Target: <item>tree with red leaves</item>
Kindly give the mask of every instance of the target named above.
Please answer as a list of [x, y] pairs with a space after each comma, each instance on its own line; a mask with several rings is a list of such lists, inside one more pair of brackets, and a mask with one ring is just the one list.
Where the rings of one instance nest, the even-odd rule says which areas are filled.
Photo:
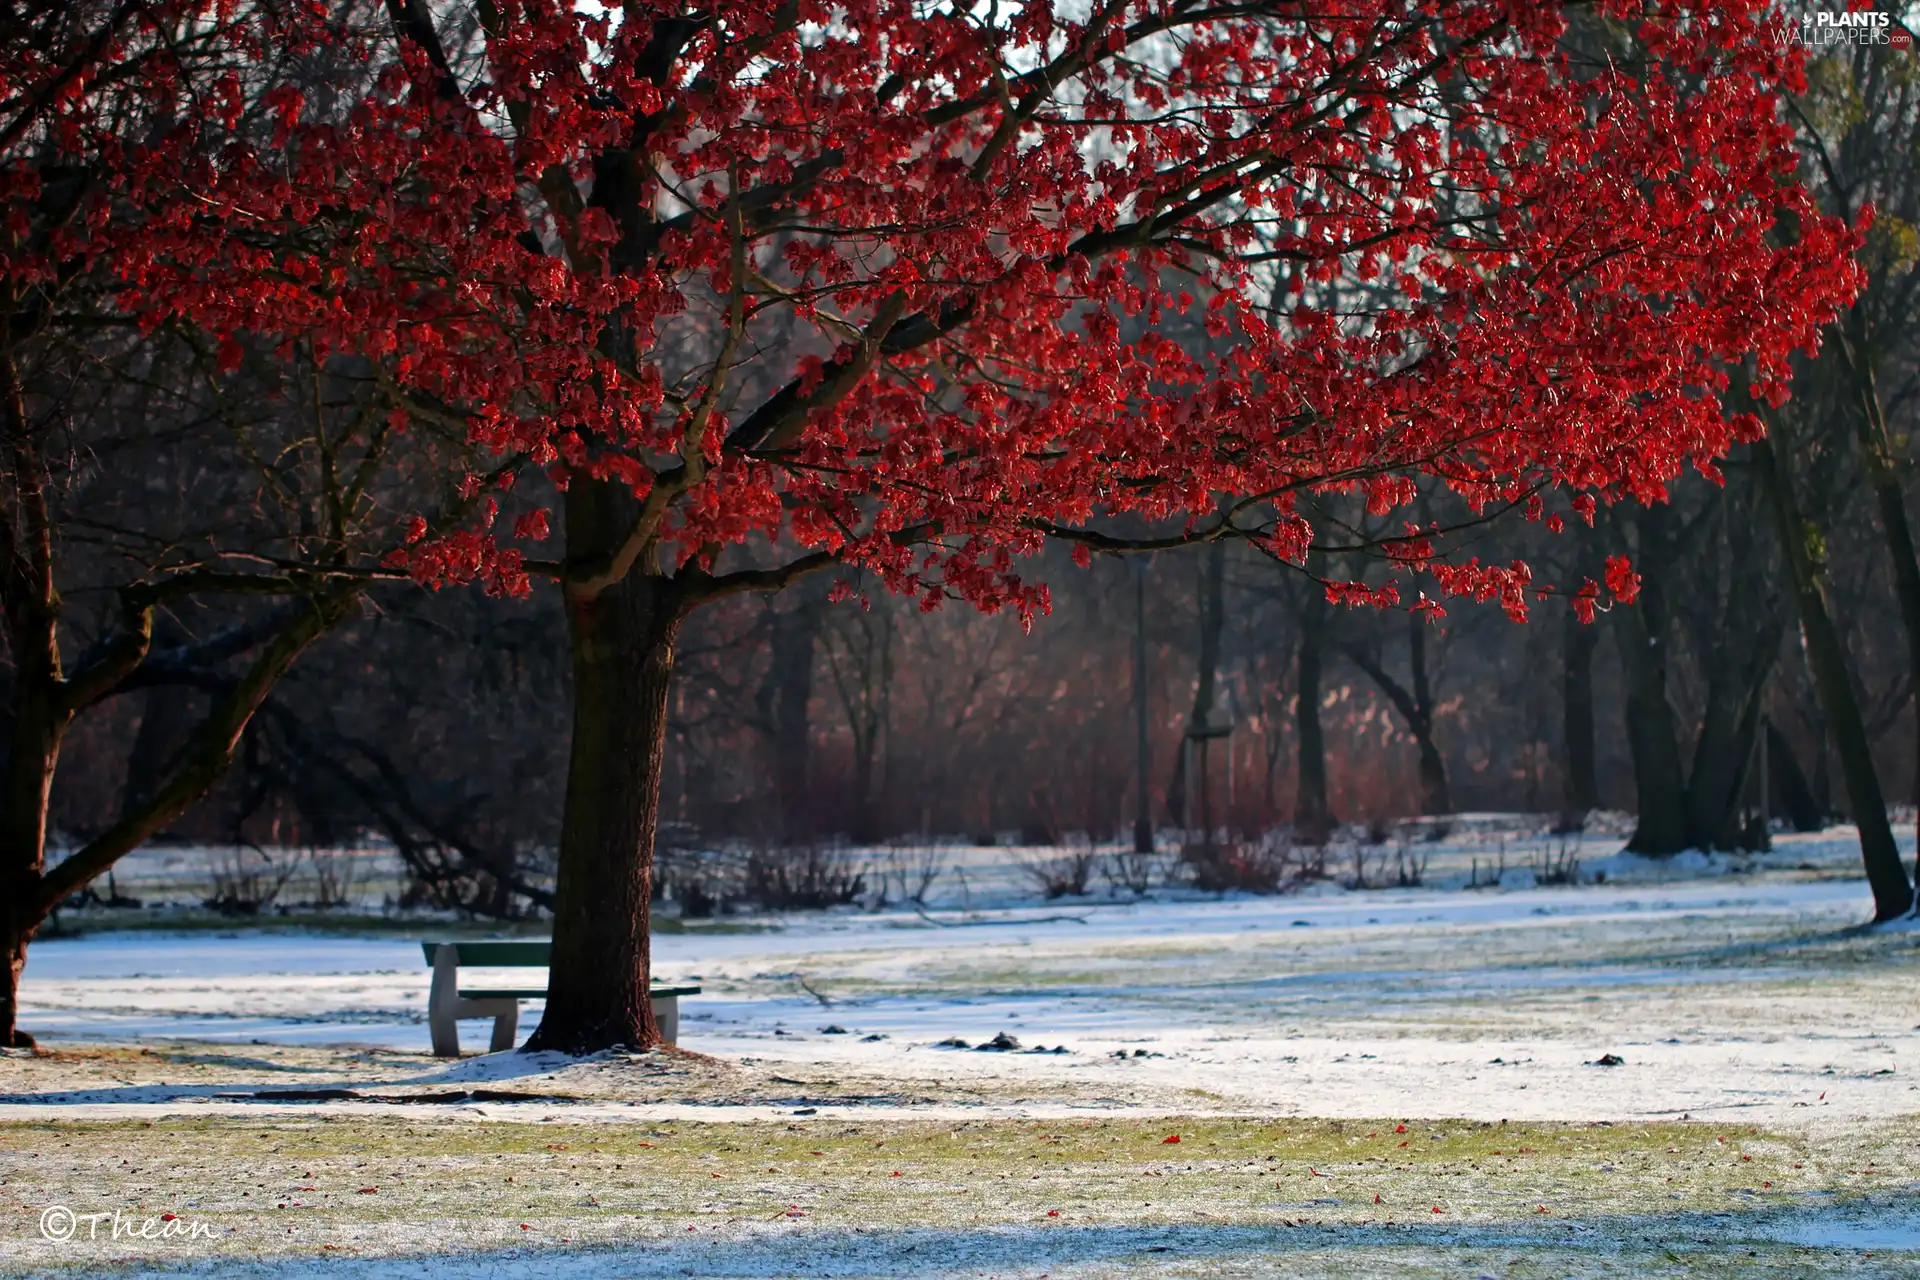
[[[1422, 482], [1448, 486], [1476, 509], [1591, 517], [1595, 500], [1657, 500], [1682, 467], [1705, 469], [1759, 425], [1721, 404], [1734, 372], [1763, 400], [1784, 395], [1788, 359], [1854, 290], [1853, 228], [1821, 216], [1799, 188], [1777, 98], [1798, 67], [1761, 3], [1557, 5], [1485, 0], [1098, 0], [1088, 9], [749, 0], [721, 7], [392, 0], [324, 17], [331, 56], [365, 60], [364, 89], [301, 95], [291, 79], [243, 78], [233, 90], [273, 105], [272, 136], [204, 175], [176, 241], [144, 258], [122, 305], [187, 321], [239, 343], [301, 343], [370, 362], [399, 422], [452, 425], [495, 457], [498, 477], [467, 476], [478, 521], [412, 525], [388, 562], [432, 586], [473, 580], [511, 594], [549, 577], [564, 599], [573, 644], [574, 722], [546, 1015], [530, 1044], [576, 1052], [658, 1039], [647, 1001], [650, 871], [676, 630], [703, 603], [847, 564], [932, 607], [949, 598], [1030, 616], [1048, 602], [1017, 564], [1051, 538], [1090, 554], [1241, 538], [1294, 565], [1338, 534], [1311, 521], [1314, 494], [1355, 492], [1377, 519], [1411, 504]], [[1431, 528], [1405, 522], [1387, 584], [1327, 583], [1331, 600], [1436, 610], [1445, 594], [1495, 600], [1519, 618], [1535, 588], [1526, 565], [1442, 560]], [[520, 543], [547, 535], [546, 492], [559, 509], [565, 555], [531, 560]], [[1627, 565], [1609, 567], [1605, 591], [1626, 600], [1635, 583]]]
[[[463, 434], [397, 433], [368, 363], [346, 354], [318, 355], [308, 333], [282, 333], [285, 352], [194, 328], [181, 310], [142, 291], [207, 244], [237, 267], [284, 227], [234, 215], [285, 198], [288, 178], [272, 165], [277, 108], [294, 82], [352, 92], [364, 61], [330, 56], [329, 29], [307, 8], [171, 0], [27, 6], [0, 25], [0, 552], [0, 954], [0, 1046], [32, 1043], [17, 1026], [17, 989], [30, 939], [49, 915], [199, 801], [229, 771], [251, 724], [285, 674], [326, 634], [362, 615], [362, 597], [381, 580], [407, 584], [406, 571], [379, 563], [395, 543], [395, 512], [425, 511], [457, 523], [479, 502], [454, 492], [449, 472], [490, 466]], [[129, 782], [121, 807], [70, 831], [66, 857], [48, 865], [49, 803], [64, 747], [76, 731], [103, 737], [139, 690], [170, 694], [176, 710], [149, 739], [164, 744], [138, 787]], [[228, 283], [234, 301], [260, 309], [289, 283], [267, 271]]]

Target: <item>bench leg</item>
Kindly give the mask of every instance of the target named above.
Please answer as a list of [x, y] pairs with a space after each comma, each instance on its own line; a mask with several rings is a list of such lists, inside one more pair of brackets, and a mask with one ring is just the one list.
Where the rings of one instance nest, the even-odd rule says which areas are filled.
[[678, 1018], [678, 996], [664, 996], [651, 998], [653, 1013], [663, 1041], [667, 1044], [677, 1044]]
[[500, 1052], [512, 1050], [515, 1045], [517, 1028], [518, 1000], [511, 1000], [506, 1002], [504, 1009], [496, 1015], [490, 1045], [490, 1052]]
[[451, 1002], [430, 1007], [428, 1016], [433, 1056], [447, 1058], [457, 1058], [459, 1053], [457, 1021], [455, 1017]]
[[437, 948], [428, 1005], [428, 1018], [433, 1055], [437, 1057], [457, 1058], [459, 1054], [457, 1022], [457, 951], [454, 947], [443, 945]]

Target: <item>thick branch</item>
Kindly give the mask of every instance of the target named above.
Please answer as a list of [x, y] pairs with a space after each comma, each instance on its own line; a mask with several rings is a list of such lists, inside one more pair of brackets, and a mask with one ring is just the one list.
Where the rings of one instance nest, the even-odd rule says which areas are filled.
[[1411, 693], [1389, 674], [1376, 656], [1358, 644], [1344, 640], [1336, 640], [1336, 646], [1344, 656], [1370, 678], [1388, 698], [1400, 714], [1417, 733], [1424, 732], [1425, 718]]
[[363, 581], [339, 584], [313, 599], [287, 623], [224, 697], [217, 700], [187, 753], [170, 778], [148, 800], [41, 878], [30, 910], [41, 918], [176, 818], [217, 783], [231, 765], [245, 728], [279, 678], [315, 640], [350, 615], [365, 588]]
[[707, 465], [705, 445], [707, 432], [724, 391], [735, 355], [745, 333], [745, 309], [748, 284], [746, 239], [737, 208], [730, 213], [731, 271], [728, 328], [705, 388], [679, 443], [680, 465], [674, 473], [656, 479], [635, 522], [605, 567], [583, 578], [568, 581], [568, 594], [576, 599], [591, 599], [624, 578], [651, 545], [672, 502], [704, 479]]
[[813, 414], [831, 409], [853, 392], [870, 371], [882, 352], [897, 350], [889, 340], [905, 311], [906, 295], [897, 289], [883, 301], [871, 322], [863, 329], [861, 341], [845, 354], [828, 363], [825, 372], [811, 393], [802, 394], [800, 379], [793, 380], [765, 402], [730, 434], [726, 447], [743, 452], [778, 452], [795, 444]]
[[84, 660], [66, 683], [62, 697], [67, 713], [71, 715], [101, 700], [121, 685], [145, 660], [150, 650], [153, 636], [154, 605], [151, 600], [142, 601], [132, 593], [122, 593], [123, 630], [102, 646], [90, 659]]
[[752, 592], [770, 592], [782, 590], [806, 576], [833, 567], [841, 561], [829, 551], [817, 551], [775, 568], [739, 570], [715, 576], [695, 571], [683, 575], [683, 586], [680, 598], [682, 612], [719, 597]]

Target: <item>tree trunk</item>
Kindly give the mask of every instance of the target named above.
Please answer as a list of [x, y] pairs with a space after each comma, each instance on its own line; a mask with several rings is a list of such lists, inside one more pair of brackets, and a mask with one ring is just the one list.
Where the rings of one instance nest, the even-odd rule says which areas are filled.
[[37, 908], [44, 856], [50, 793], [64, 732], [72, 717], [66, 701], [57, 628], [60, 603], [53, 572], [53, 529], [38, 441], [28, 418], [17, 368], [10, 348], [0, 358], [0, 427], [5, 428], [0, 459], [0, 590], [13, 668], [11, 718], [4, 777], [0, 779], [0, 944], [8, 948], [9, 974], [0, 1011], [0, 1046], [29, 1047], [34, 1042], [17, 1027], [17, 986], [27, 943], [43, 914]]
[[1626, 847], [1631, 851], [1654, 856], [1669, 856], [1687, 848], [1685, 777], [1675, 719], [1667, 694], [1667, 657], [1670, 628], [1663, 576], [1667, 567], [1660, 525], [1668, 513], [1652, 507], [1643, 514], [1637, 567], [1644, 577], [1638, 602], [1613, 611], [1619, 627], [1618, 642], [1627, 689], [1626, 716], [1629, 744], [1635, 775], [1638, 810], [1635, 832]]
[[[1906, 511], [1900, 475], [1871, 364], [1857, 339], [1841, 343], [1861, 411], [1854, 418], [1857, 436], [1865, 458], [1867, 479], [1874, 492], [1892, 568], [1896, 596], [1906, 637], [1916, 736], [1913, 803], [1920, 807], [1920, 563]], [[1920, 883], [1920, 841], [1916, 844], [1915, 880]]]
[[43, 871], [48, 804], [59, 744], [58, 733], [45, 733], [45, 718], [18, 703], [30, 684], [21, 678], [15, 684], [16, 703], [14, 725], [6, 771], [4, 803], [0, 805], [0, 917], [0, 946], [5, 948], [9, 970], [0, 994], [0, 1047], [31, 1048], [34, 1038], [18, 1026], [18, 985], [25, 962], [27, 947], [43, 915], [37, 908], [38, 889]]
[[1754, 459], [1770, 497], [1799, 612], [1806, 651], [1818, 698], [1839, 756], [1860, 839], [1866, 874], [1875, 899], [1875, 922], [1898, 918], [1912, 907], [1913, 891], [1895, 844], [1845, 653], [1828, 606], [1823, 546], [1817, 533], [1801, 514], [1784, 467], [1778, 462], [1770, 440], [1763, 439], [1753, 445]]
[[1708, 704], [1696, 745], [1692, 771], [1686, 792], [1688, 844], [1701, 849], [1731, 849], [1739, 846], [1741, 802], [1756, 741], [1759, 703], [1766, 672], [1754, 676], [1745, 672], [1711, 680]]
[[1339, 650], [1381, 690], [1406, 724], [1416, 744], [1421, 795], [1420, 812], [1428, 817], [1452, 812], [1452, 807], [1444, 760], [1433, 737], [1433, 712], [1430, 683], [1426, 674], [1424, 628], [1427, 624], [1418, 614], [1410, 615], [1410, 688], [1403, 686], [1388, 672], [1376, 652], [1358, 643], [1342, 643]]
[[[1688, 610], [1697, 651], [1706, 653], [1707, 701], [1696, 742], [1687, 789], [1688, 843], [1701, 849], [1733, 849], [1742, 843], [1743, 798], [1754, 758], [1763, 700], [1780, 648], [1781, 619], [1769, 591], [1769, 561], [1757, 553], [1749, 532], [1763, 514], [1757, 509], [1751, 478], [1727, 485], [1717, 533], [1732, 564], [1726, 591], [1696, 593], [1712, 603], [1712, 608]], [[1716, 556], [1720, 548], [1708, 547], [1707, 555]]]
[[65, 719], [52, 704], [58, 688], [31, 670], [31, 662], [24, 662], [16, 673], [13, 727], [0, 806], [0, 915], [0, 943], [9, 958], [9, 973], [0, 996], [0, 1047], [33, 1047], [33, 1038], [17, 1026], [17, 988], [28, 944], [44, 914], [39, 907], [49, 800]]
[[[18, 990], [25, 964], [30, 931], [19, 929], [18, 907], [11, 903], [0, 909], [0, 946], [5, 948], [7, 959], [7, 974], [0, 988], [0, 1030], [4, 1031], [5, 1038], [0, 1044], [6, 1047], [26, 1049], [36, 1047], [34, 1037], [18, 1027]], [[15, 902], [22, 902], [23, 898], [16, 897]]]
[[1583, 622], [1569, 608], [1564, 622], [1563, 727], [1565, 755], [1562, 827], [1570, 830], [1583, 822], [1585, 815], [1598, 807], [1594, 701], [1592, 672], [1594, 654], [1600, 638], [1599, 627]]
[[129, 752], [126, 775], [122, 786], [120, 815], [132, 813], [148, 803], [166, 779], [184, 743], [189, 740], [195, 723], [195, 689], [176, 685], [161, 685], [140, 694], [143, 704], [140, 720]]
[[1768, 797], [1773, 816], [1785, 817], [1801, 834], [1825, 829], [1827, 814], [1818, 803], [1789, 741], [1769, 717], [1763, 717], [1767, 746]]
[[1133, 700], [1135, 740], [1136, 806], [1133, 830], [1133, 848], [1136, 853], [1149, 854], [1153, 852], [1154, 840], [1151, 811], [1146, 620], [1146, 563], [1143, 557], [1135, 557], [1132, 564], [1135, 611], [1133, 645]]
[[1324, 844], [1330, 835], [1334, 819], [1329, 806], [1324, 738], [1320, 716], [1323, 664], [1330, 607], [1318, 583], [1309, 583], [1301, 618], [1301, 641], [1297, 662], [1296, 732], [1297, 736], [1295, 834], [1308, 844]]
[[826, 603], [826, 580], [817, 578], [792, 593], [800, 598], [795, 608], [772, 614], [768, 672], [761, 690], [762, 718], [768, 729], [778, 803], [781, 837], [789, 842], [814, 835], [817, 816], [810, 789], [811, 726], [810, 717], [817, 641], [822, 628]]
[[[893, 660], [894, 615], [890, 609], [878, 610], [877, 636], [870, 631], [862, 671], [862, 687], [858, 703], [859, 715], [854, 724], [854, 806], [850, 833], [858, 843], [874, 843], [882, 837], [884, 775], [882, 745], [890, 733]], [[921, 828], [925, 832], [926, 816], [922, 813]]]
[[651, 877], [665, 749], [667, 712], [678, 620], [670, 589], [662, 579], [636, 572], [588, 602], [574, 602], [569, 613], [574, 688], [572, 738], [559, 853], [549, 987], [545, 1013], [527, 1047], [585, 1054], [619, 1044], [638, 1049], [660, 1041], [649, 1002]]
[[[543, 1020], [525, 1047], [580, 1055], [622, 1044], [639, 1050], [660, 1041], [649, 998], [651, 881], [680, 600], [672, 583], [637, 566], [622, 579], [589, 596], [569, 583], [567, 603], [573, 682], [573, 723], [557, 875], [548, 995]], [[569, 488], [565, 505], [568, 556], [571, 563], [589, 562], [616, 545], [631, 521], [632, 500], [608, 483], [577, 481]]]
[[[1196, 795], [1201, 819], [1202, 845], [1212, 845], [1210, 798], [1206, 790], [1206, 754], [1210, 748], [1209, 733], [1216, 696], [1217, 671], [1224, 623], [1224, 583], [1225, 543], [1216, 540], [1205, 548], [1197, 580], [1198, 630], [1197, 682], [1187, 724], [1185, 748], [1178, 754], [1168, 801], [1184, 827], [1192, 828]], [[1188, 776], [1189, 765], [1197, 765], [1202, 776], [1197, 780]]]
[[1453, 809], [1444, 758], [1434, 739], [1434, 707], [1426, 656], [1427, 620], [1416, 612], [1408, 614], [1412, 717], [1408, 718], [1418, 746], [1423, 816], [1449, 815]]

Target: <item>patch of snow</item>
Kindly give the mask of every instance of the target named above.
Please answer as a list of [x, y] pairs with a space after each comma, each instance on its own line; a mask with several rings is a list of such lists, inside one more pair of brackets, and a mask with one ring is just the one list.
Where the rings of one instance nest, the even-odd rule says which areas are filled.
[[[943, 928], [909, 912], [790, 916], [766, 932], [661, 934], [655, 941], [658, 976], [704, 987], [682, 1005], [681, 1044], [700, 1053], [843, 1072], [850, 1078], [995, 1082], [999, 1098], [1060, 1082], [1084, 1093], [1200, 1108], [1343, 1117], [1399, 1109], [1435, 1117], [1599, 1119], [1689, 1115], [1751, 1116], [1756, 1122], [1812, 1121], [1827, 1107], [1860, 1116], [1920, 1111], [1920, 1080], [1906, 1074], [1920, 1049], [1907, 991], [1908, 937], [1859, 929], [1871, 902], [1860, 880], [1773, 872], [1737, 878], [1465, 892], [1425, 889], [1115, 904], [1037, 917], [1031, 909], [940, 914], [967, 927]], [[413, 941], [260, 932], [216, 939], [204, 934], [108, 934], [34, 944], [22, 988], [24, 1027], [43, 1036], [371, 1044], [425, 1051], [428, 974]], [[448, 1064], [431, 1081], [505, 1080], [553, 1070], [548, 1059], [513, 1052]], [[937, 1047], [952, 1036], [976, 1045], [1003, 1032], [1065, 1053], [986, 1052]], [[1609, 1070], [1582, 1065], [1612, 1051], [1627, 1065]], [[485, 1021], [462, 1029], [468, 1044], [485, 1044]], [[537, 1026], [540, 1002], [527, 1003], [520, 1025]], [[164, 1105], [160, 1098], [126, 1094], [127, 1105]]]
[[604, 1052], [580, 1059], [557, 1051], [528, 1052], [517, 1049], [468, 1058], [408, 1081], [419, 1084], [478, 1083], [548, 1075], [582, 1063], [606, 1060], [610, 1055]]

